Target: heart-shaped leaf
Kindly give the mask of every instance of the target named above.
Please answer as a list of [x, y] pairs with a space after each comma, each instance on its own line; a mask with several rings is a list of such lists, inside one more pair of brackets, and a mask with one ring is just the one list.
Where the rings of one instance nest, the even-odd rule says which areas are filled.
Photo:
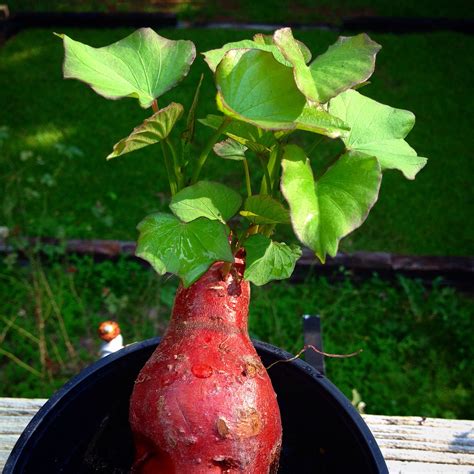
[[[224, 134], [236, 141], [244, 145], [251, 150], [257, 153], [270, 151], [270, 149], [276, 142], [273, 132], [260, 129], [251, 124], [239, 121], [233, 121], [224, 129]], [[209, 114], [205, 119], [198, 119], [201, 124], [217, 130], [222, 124], [226, 117]]]
[[410, 147], [404, 139], [413, 127], [415, 122], [414, 114], [406, 110], [393, 108], [387, 105], [381, 104], [352, 90], [348, 90], [331, 100], [329, 109], [332, 114], [339, 117], [350, 125], [351, 131], [342, 138], [348, 150], [358, 151], [367, 155], [376, 157], [379, 161], [382, 169], [398, 169], [409, 179], [414, 179], [418, 171], [425, 166], [427, 159], [423, 157], [419, 157], [414, 149]]
[[349, 129], [344, 123], [321, 108], [309, 107], [306, 103], [306, 98], [298, 89], [294, 81], [292, 69], [281, 64], [269, 53], [257, 50], [231, 50], [225, 54], [216, 71], [216, 79], [218, 91], [217, 100], [218, 108], [227, 115], [235, 119], [247, 122], [267, 130], [285, 130], [302, 129], [334, 137], [337, 137]]
[[166, 107], [158, 111], [133, 130], [129, 136], [121, 140], [114, 146], [113, 151], [107, 156], [107, 160], [159, 142], [164, 139], [169, 135], [177, 121], [181, 118], [183, 111], [183, 105], [173, 102]]
[[290, 212], [293, 228], [299, 240], [313, 250], [323, 263], [327, 254], [335, 257], [340, 239], [361, 225], [377, 200], [381, 179], [381, 168], [376, 158], [356, 153], [346, 153], [315, 182], [309, 161], [305, 155], [303, 150], [295, 145], [287, 145], [282, 160], [282, 191], [290, 207]]
[[[305, 98], [297, 89], [292, 76], [292, 70], [276, 61], [272, 54], [256, 50], [230, 50], [221, 61], [216, 71], [216, 78], [220, 101], [220, 108], [225, 113], [263, 128], [274, 129], [289, 128], [299, 116], [306, 102]], [[287, 126], [279, 125], [283, 123]]]
[[274, 42], [288, 61], [293, 65], [296, 84], [301, 92], [311, 101], [315, 103], [324, 103], [341, 92], [364, 82], [372, 75], [375, 65], [375, 56], [382, 47], [370, 39], [365, 33], [352, 37], [342, 37], [323, 54], [317, 57], [309, 66], [305, 65], [305, 60], [297, 43], [293, 36], [290, 28], [281, 28], [274, 33]]
[[247, 147], [233, 139], [229, 138], [221, 142], [216, 143], [213, 148], [215, 154], [222, 158], [227, 159], [238, 161], [241, 161], [246, 159], [245, 153], [247, 149]]
[[259, 233], [250, 237], [245, 241], [246, 259], [246, 268], [244, 274], [244, 279], [253, 283], [258, 286], [264, 285], [272, 280], [279, 280], [289, 278], [293, 272], [296, 262], [300, 257], [302, 253], [301, 248], [296, 245], [288, 245], [284, 243], [275, 242]]
[[230, 188], [220, 183], [205, 181], [201, 181], [191, 186], [184, 188], [173, 196], [170, 204], [170, 208], [175, 215], [185, 222], [189, 222], [201, 217], [206, 217], [207, 219], [220, 221], [224, 223], [236, 214], [242, 203], [242, 199], [240, 195]]
[[244, 203], [243, 209], [239, 213], [252, 223], [261, 225], [270, 224], [272, 225], [277, 224], [290, 224], [290, 218], [288, 210], [283, 207], [282, 204], [268, 195], [255, 195], [247, 198]]
[[65, 48], [64, 77], [78, 79], [88, 84], [95, 92], [109, 99], [116, 99], [124, 97], [136, 97], [142, 107], [146, 108], [150, 106], [154, 100], [173, 87], [186, 76], [195, 57], [196, 53], [194, 44], [190, 41], [179, 40], [175, 41], [162, 37], [149, 28], [141, 28], [122, 40], [105, 47], [94, 48], [74, 40], [65, 35], [58, 35], [63, 39]]
[[171, 214], [157, 213], [146, 217], [137, 227], [140, 233], [137, 245], [136, 255], [149, 262], [158, 274], [162, 275], [167, 272], [175, 274], [182, 278], [185, 287], [189, 286], [200, 278], [214, 262], [219, 261], [233, 262], [233, 257], [228, 239], [228, 228], [218, 221], [200, 218], [188, 223], [184, 223]]

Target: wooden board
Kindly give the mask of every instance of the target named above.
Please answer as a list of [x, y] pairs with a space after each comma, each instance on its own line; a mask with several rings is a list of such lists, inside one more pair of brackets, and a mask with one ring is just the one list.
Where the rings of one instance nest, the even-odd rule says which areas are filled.
[[[375, 415], [362, 415], [372, 431], [384, 455], [391, 474], [443, 474], [447, 473], [460, 474], [472, 474], [474, 470], [474, 421], [466, 420], [452, 420], [416, 417], [398, 417]], [[0, 398], [0, 469], [2, 469], [16, 441], [33, 416], [47, 400], [41, 399], [24, 399]]]
[[46, 401], [45, 399], [26, 399], [0, 398], [0, 469], [1, 471], [15, 443], [31, 419]]
[[389, 468], [390, 473], [396, 474], [400, 473], [407, 474], [442, 473], [465, 474], [474, 473], [474, 421], [462, 420], [453, 420], [417, 417], [395, 417], [375, 415], [363, 415], [379, 445]]

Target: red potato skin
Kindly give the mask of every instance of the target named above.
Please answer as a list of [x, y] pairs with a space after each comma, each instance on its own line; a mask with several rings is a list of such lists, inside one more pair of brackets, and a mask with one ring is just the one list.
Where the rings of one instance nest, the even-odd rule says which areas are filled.
[[221, 276], [221, 264], [217, 263], [191, 287], [178, 289], [169, 326], [162, 341], [141, 371], [135, 383], [130, 406], [130, 421], [135, 443], [136, 454], [132, 472], [143, 474], [268, 474], [277, 472], [282, 433], [279, 409], [271, 382], [248, 336], [247, 323], [250, 290], [248, 282], [241, 280], [242, 265], [241, 261], [225, 279]]

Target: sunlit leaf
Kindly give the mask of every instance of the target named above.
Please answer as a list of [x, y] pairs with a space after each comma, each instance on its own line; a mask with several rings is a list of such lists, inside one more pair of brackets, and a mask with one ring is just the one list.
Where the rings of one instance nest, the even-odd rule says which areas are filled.
[[296, 262], [301, 256], [301, 248], [296, 245], [288, 245], [284, 243], [278, 243], [260, 234], [257, 234], [250, 237], [245, 241], [246, 259], [246, 266], [244, 274], [244, 279], [253, 283], [258, 286], [264, 285], [272, 280], [279, 280], [289, 278], [293, 272]]
[[205, 217], [212, 220], [218, 220], [224, 223], [236, 214], [242, 203], [242, 199], [240, 195], [230, 188], [217, 182], [201, 181], [191, 186], [184, 188], [173, 196], [170, 204], [170, 208], [175, 215], [185, 222], [189, 222], [200, 217]]
[[[259, 33], [253, 36], [255, 42], [262, 44], [275, 45], [274, 36], [272, 35], [267, 35]], [[299, 49], [300, 49], [305, 61], [305, 63], [309, 63], [312, 57], [312, 54], [308, 47], [302, 42], [296, 39]], [[287, 65], [290, 63], [288, 61]]]
[[166, 138], [172, 130], [176, 122], [181, 118], [183, 111], [182, 105], [177, 103], [171, 103], [166, 107], [158, 111], [133, 130], [129, 136], [121, 140], [114, 146], [113, 151], [107, 156], [107, 160], [159, 142]]
[[316, 58], [309, 66], [312, 75], [317, 86], [318, 98], [319, 102], [324, 103], [341, 92], [347, 89], [363, 83], [367, 81], [374, 71], [376, 55], [380, 51], [381, 46], [364, 33], [351, 37], [339, 37], [336, 43], [330, 46], [326, 52]]
[[243, 208], [239, 213], [253, 224], [290, 224], [290, 219], [288, 210], [284, 208], [282, 204], [270, 196], [268, 195], [255, 195], [247, 198], [244, 203]]
[[375, 56], [382, 47], [370, 39], [365, 33], [352, 37], [342, 37], [323, 54], [317, 57], [311, 64], [307, 66], [298, 44], [294, 38], [290, 28], [281, 28], [274, 33], [274, 40], [286, 59], [293, 65], [296, 83], [300, 91], [311, 101], [315, 103], [324, 103], [341, 92], [366, 81], [372, 75], [375, 65]]
[[116, 99], [124, 97], [134, 97], [138, 99], [141, 106], [145, 108], [151, 106], [152, 102], [174, 86], [187, 75], [190, 67], [195, 58], [196, 53], [194, 44], [190, 41], [179, 40], [175, 41], [162, 37], [149, 28], [141, 28], [122, 40], [107, 46], [99, 48], [94, 48], [74, 40], [65, 35], [58, 35], [63, 39], [65, 48], [64, 77], [78, 79], [88, 84], [95, 92], [109, 99]]
[[298, 88], [306, 97], [315, 102], [318, 102], [316, 98], [317, 94], [316, 85], [311, 74], [311, 71], [307, 65], [304, 57], [293, 36], [290, 28], [283, 28], [276, 31], [273, 36], [274, 41], [284, 56], [293, 67], [294, 69], [294, 77]]
[[360, 152], [370, 156], [375, 156], [379, 161], [382, 169], [398, 169], [409, 179], [414, 179], [418, 171], [425, 166], [427, 159], [423, 157], [419, 157], [414, 149], [410, 147], [404, 139], [413, 127], [415, 122], [414, 114], [406, 110], [393, 108], [387, 105], [381, 104], [352, 90], [348, 90], [331, 100], [329, 109], [332, 114], [340, 118], [349, 124], [351, 128], [350, 133], [342, 137], [347, 149]]
[[[208, 51], [203, 53], [205, 60], [213, 72], [215, 72], [218, 65], [228, 51], [235, 49], [255, 49], [271, 53], [277, 61], [287, 66], [291, 66], [291, 63], [288, 62], [280, 51], [273, 42], [272, 36], [262, 35], [255, 35], [253, 40], [245, 39], [240, 41], [227, 43], [220, 48]], [[311, 54], [306, 46], [302, 42], [297, 42], [297, 47], [301, 49], [303, 55], [309, 61], [311, 57]]]
[[244, 121], [267, 130], [283, 130], [302, 129], [335, 137], [339, 136], [349, 128], [338, 118], [332, 116], [322, 108], [308, 107], [305, 96], [298, 90], [294, 81], [292, 69], [281, 64], [275, 60], [272, 54], [256, 50], [230, 50], [223, 58], [216, 71], [216, 80], [218, 89], [217, 104], [220, 110], [227, 115], [238, 120]]
[[158, 274], [162, 275], [167, 272], [175, 274], [182, 278], [185, 287], [189, 286], [200, 278], [214, 262], [219, 261], [233, 262], [233, 257], [228, 239], [228, 231], [226, 226], [215, 220], [209, 220], [205, 218], [200, 218], [188, 223], [184, 223], [171, 214], [157, 213], [146, 217], [137, 227], [140, 233], [137, 246], [136, 255], [149, 262]]
[[356, 153], [347, 153], [341, 157], [315, 182], [309, 161], [303, 150], [295, 145], [287, 145], [282, 160], [282, 192], [290, 207], [291, 222], [298, 239], [313, 250], [323, 263], [327, 254], [335, 257], [340, 239], [362, 224], [377, 199], [381, 180], [380, 166], [376, 158]]

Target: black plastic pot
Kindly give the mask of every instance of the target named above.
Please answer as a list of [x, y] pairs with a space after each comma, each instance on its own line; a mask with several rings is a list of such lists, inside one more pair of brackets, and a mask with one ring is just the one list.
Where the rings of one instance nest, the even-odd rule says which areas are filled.
[[[132, 345], [91, 365], [70, 381], [45, 404], [29, 424], [15, 446], [4, 469], [4, 474], [105, 473], [112, 474], [127, 473], [132, 463], [133, 449], [128, 422], [128, 402], [136, 376], [160, 340], [156, 338]], [[277, 364], [268, 371], [278, 397], [283, 423], [283, 447], [279, 473], [389, 473], [377, 443], [366, 424], [344, 395], [329, 381], [301, 359], [290, 362]], [[291, 355], [269, 344], [253, 342], [265, 366], [277, 360], [288, 359]]]

